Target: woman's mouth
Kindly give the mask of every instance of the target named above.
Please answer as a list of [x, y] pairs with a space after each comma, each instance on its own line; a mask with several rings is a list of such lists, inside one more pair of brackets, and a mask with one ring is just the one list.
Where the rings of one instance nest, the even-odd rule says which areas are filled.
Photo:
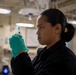
[[38, 37], [38, 40], [40, 40], [40, 37]]

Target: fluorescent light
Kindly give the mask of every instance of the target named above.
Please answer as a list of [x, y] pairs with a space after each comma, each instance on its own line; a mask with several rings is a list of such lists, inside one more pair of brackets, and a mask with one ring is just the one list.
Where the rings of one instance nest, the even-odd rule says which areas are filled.
[[75, 24], [76, 24], [76, 23], [75, 19], [74, 21], [68, 21], [68, 23]]
[[17, 26], [28, 27], [34, 27], [34, 24], [24, 23], [16, 23]]
[[0, 14], [8, 14], [12, 11], [11, 10], [0, 8]]

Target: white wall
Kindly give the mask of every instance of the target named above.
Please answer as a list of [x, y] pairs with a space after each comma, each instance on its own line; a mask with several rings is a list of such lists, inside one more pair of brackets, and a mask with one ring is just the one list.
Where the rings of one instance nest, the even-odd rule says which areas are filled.
[[72, 40], [72, 49], [75, 54], [76, 54], [76, 28], [75, 30], [75, 34]]

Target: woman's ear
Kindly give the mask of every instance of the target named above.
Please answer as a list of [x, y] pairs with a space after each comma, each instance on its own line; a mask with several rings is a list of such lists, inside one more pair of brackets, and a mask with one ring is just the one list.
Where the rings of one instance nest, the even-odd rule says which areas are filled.
[[60, 34], [61, 32], [61, 28], [62, 30], [61, 24], [57, 23], [55, 26], [55, 32], [56, 34]]

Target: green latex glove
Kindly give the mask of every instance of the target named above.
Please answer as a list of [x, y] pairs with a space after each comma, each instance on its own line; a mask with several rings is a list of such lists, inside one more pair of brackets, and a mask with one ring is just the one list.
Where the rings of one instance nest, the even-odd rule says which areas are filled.
[[24, 43], [24, 40], [20, 34], [15, 34], [9, 39], [9, 43], [12, 50], [12, 57], [14, 57], [15, 58], [18, 54], [19, 53], [23, 50], [25, 50], [25, 52], [28, 52], [28, 50]]

